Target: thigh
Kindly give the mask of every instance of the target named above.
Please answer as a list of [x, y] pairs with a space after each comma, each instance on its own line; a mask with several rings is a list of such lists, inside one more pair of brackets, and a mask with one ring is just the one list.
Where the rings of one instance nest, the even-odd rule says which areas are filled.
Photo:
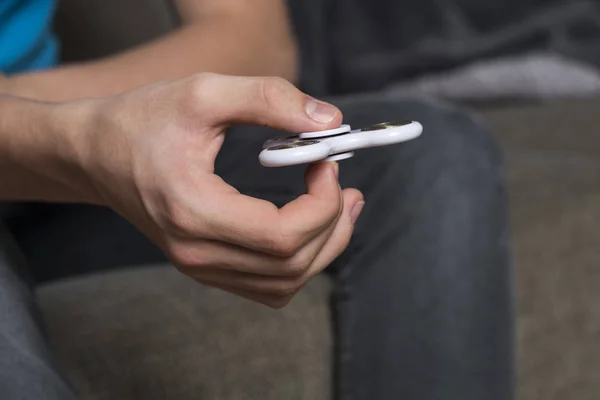
[[[355, 127], [360, 127], [383, 121], [390, 121], [410, 119], [422, 122], [424, 129], [422, 135], [414, 140], [399, 144], [357, 151], [355, 157], [340, 163], [340, 182], [343, 187], [354, 187], [364, 192], [366, 203], [355, 231], [356, 236], [368, 236], [368, 242], [374, 242], [378, 231], [383, 232], [385, 227], [392, 229], [404, 229], [413, 228], [409, 223], [419, 223], [424, 242], [411, 245], [427, 246], [428, 238], [444, 237], [452, 247], [452, 241], [474, 233], [466, 230], [471, 226], [502, 234], [496, 238], [506, 240], [505, 170], [500, 149], [493, 136], [479, 117], [467, 110], [434, 100], [384, 99], [373, 98], [343, 99], [338, 102], [345, 115], [345, 121]], [[472, 243], [475, 247], [479, 240], [490, 239], [473, 237]]]
[[[337, 333], [337, 390], [340, 397], [353, 394], [358, 398], [388, 398], [509, 399], [513, 388], [513, 335], [511, 271], [509, 267], [504, 169], [500, 152], [491, 134], [476, 117], [465, 111], [443, 103], [421, 100], [357, 97], [332, 100], [344, 111], [344, 121], [355, 128], [379, 122], [412, 119], [423, 123], [424, 131], [420, 138], [403, 144], [357, 151], [356, 157], [340, 162], [340, 179], [342, 187], [356, 187], [364, 193], [366, 202], [350, 246], [329, 269], [336, 281], [334, 299]], [[257, 159], [263, 140], [282, 133], [263, 128], [238, 128], [228, 135], [217, 165], [217, 173], [243, 192], [281, 204], [302, 193], [302, 167], [262, 168]]]
[[[387, 99], [375, 96], [358, 96], [330, 99], [344, 112], [344, 122], [356, 128], [380, 122], [412, 119], [420, 122], [425, 126], [422, 136], [409, 142], [357, 151], [354, 157], [340, 162], [340, 183], [343, 188], [352, 187], [361, 190], [365, 196], [366, 204], [360, 219], [387, 223], [389, 214], [397, 214], [399, 209], [418, 211], [416, 202], [421, 201], [423, 193], [443, 184], [448, 187], [447, 197], [434, 200], [461, 209], [469, 206], [464, 202], [477, 201], [471, 195], [482, 191], [475, 189], [489, 188], [485, 194], [496, 198], [502, 203], [504, 194], [504, 169], [500, 152], [494, 138], [474, 114], [441, 102], [409, 99]], [[265, 139], [290, 133], [263, 127], [237, 127], [229, 131], [216, 163], [215, 170], [223, 179], [243, 193], [268, 200], [280, 205], [304, 193], [303, 174], [306, 166], [295, 166], [279, 168], [267, 168], [260, 165], [258, 157]], [[364, 233], [360, 222], [357, 226], [357, 234]], [[439, 210], [445, 212], [448, 206]]]
[[[358, 150], [354, 157], [340, 162], [340, 183], [343, 188], [352, 187], [361, 190], [365, 196], [366, 203], [357, 225], [350, 248], [335, 266], [348, 261], [354, 246], [359, 245], [364, 250], [366, 246], [381, 243], [390, 230], [411, 230], [413, 236], [418, 235], [411, 244], [420, 248], [431, 257], [437, 257], [425, 248], [432, 238], [444, 238], [442, 245], [447, 249], [468, 240], [464, 235], [472, 235], [472, 246], [485, 253], [487, 244], [499, 240], [506, 241], [505, 173], [500, 150], [492, 135], [476, 115], [448, 104], [431, 100], [387, 99], [375, 96], [358, 96], [330, 99], [344, 112], [344, 122], [356, 128], [380, 122], [411, 119], [421, 122], [424, 127], [423, 135], [414, 140], [389, 146]], [[216, 173], [243, 193], [270, 201], [280, 206], [304, 193], [303, 174], [305, 166], [267, 168], [260, 165], [258, 155], [266, 139], [287, 133], [264, 127], [237, 127], [228, 133], [216, 164]], [[482, 229], [488, 236], [478, 236], [471, 230], [472, 226]]]
[[[407, 143], [357, 152], [356, 157], [340, 164], [340, 178], [343, 186], [354, 186], [364, 191], [366, 202], [350, 247], [336, 262], [336, 278], [335, 300], [340, 352], [338, 356], [339, 392], [360, 398], [403, 399], [441, 398], [450, 399], [510, 399], [514, 388], [513, 351], [512, 276], [509, 260], [504, 167], [500, 153], [492, 135], [476, 117], [463, 110], [436, 102], [402, 100], [390, 101], [372, 100], [342, 104], [349, 124], [359, 126], [385, 120], [414, 119], [423, 123], [424, 131], [420, 138]], [[357, 364], [346, 360], [362, 360]]]

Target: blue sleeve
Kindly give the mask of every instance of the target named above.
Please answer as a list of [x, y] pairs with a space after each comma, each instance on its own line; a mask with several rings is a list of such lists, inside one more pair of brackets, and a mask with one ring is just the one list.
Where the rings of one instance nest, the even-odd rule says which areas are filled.
[[55, 7], [55, 0], [0, 0], [0, 70], [7, 74], [43, 69], [56, 65], [58, 61], [58, 42], [52, 31], [52, 23]]

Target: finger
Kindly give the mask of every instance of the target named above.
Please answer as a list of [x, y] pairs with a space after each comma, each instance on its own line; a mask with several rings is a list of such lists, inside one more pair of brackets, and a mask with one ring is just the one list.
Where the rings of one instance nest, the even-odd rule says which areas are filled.
[[193, 277], [200, 276], [208, 276], [230, 272], [237, 272], [262, 276], [273, 276], [287, 278], [303, 276], [313, 262], [319, 252], [328, 240], [333, 231], [333, 225], [316, 237], [291, 257], [281, 257], [245, 248], [240, 246], [218, 241], [197, 240], [179, 240], [168, 247], [167, 253], [174, 264], [185, 274]]
[[272, 294], [260, 293], [237, 288], [225, 284], [217, 283], [206, 280], [200, 278], [195, 280], [204, 285], [210, 286], [246, 299], [264, 305], [277, 309], [281, 308], [288, 304], [293, 296], [281, 296]]
[[[270, 276], [296, 277], [304, 274], [333, 232], [336, 223], [334, 222], [316, 236], [294, 254], [288, 257], [278, 256], [218, 240], [210, 240], [182, 239], [178, 238], [171, 241], [167, 249], [167, 253], [175, 264], [188, 275], [192, 276], [200, 272], [211, 271], [215, 273], [228, 270]], [[338, 219], [341, 214], [342, 207], [339, 208]]]
[[326, 238], [323, 244], [315, 243], [318, 249], [312, 263], [300, 274], [294, 275], [270, 276], [234, 271], [226, 271], [215, 269], [206, 270], [200, 269], [189, 273], [193, 278], [249, 292], [270, 294], [282, 297], [292, 296], [313, 277], [333, 262], [346, 248], [350, 240], [354, 227], [352, 211], [356, 205], [361, 203], [363, 198], [361, 193], [353, 189], [348, 189], [344, 191], [345, 210], [332, 230], [331, 235]]
[[[309, 166], [305, 179], [307, 192], [280, 209], [269, 202], [232, 192], [223, 181], [219, 184], [220, 189], [216, 189], [198, 204], [203, 204], [203, 209], [198, 211], [199, 215], [206, 215], [203, 221], [206, 225], [201, 232], [195, 232], [192, 225], [192, 233], [215, 240], [227, 242], [258, 251], [281, 256], [291, 256], [333, 223], [341, 212], [342, 204], [341, 192], [338, 184], [335, 163], [319, 163]], [[191, 217], [188, 221], [195, 221]]]
[[354, 229], [355, 222], [364, 204], [364, 198], [361, 192], [355, 189], [345, 189], [343, 192], [344, 206], [343, 212], [337, 222], [332, 234], [319, 253], [315, 258], [306, 275], [307, 280], [311, 278], [320, 272], [332, 263], [347, 247], [350, 242]]
[[233, 123], [241, 123], [257, 125], [264, 125], [291, 132], [315, 131], [334, 128], [340, 125], [342, 120], [342, 112], [336, 107], [306, 95], [289, 82], [281, 78], [271, 77], [241, 77], [212, 74], [201, 74], [197, 90], [203, 114], [212, 116], [209, 124], [215, 127], [227, 126]]
[[268, 294], [282, 296], [292, 296], [297, 292], [306, 281], [304, 275], [292, 276], [282, 276], [264, 275], [228, 270], [215, 270], [198, 270], [188, 275], [193, 278], [199, 280], [250, 292]]
[[[281, 257], [256, 251], [239, 246], [224, 242], [203, 240], [197, 241], [178, 241], [171, 244], [169, 254], [172, 260], [182, 272], [189, 276], [198, 278], [202, 277], [217, 282], [225, 283], [231, 281], [256, 275], [258, 279], [267, 278], [280, 278], [283, 283], [304, 276], [323, 247], [328, 241], [337, 224], [333, 224], [322, 232], [291, 257]], [[247, 289], [252, 289], [254, 285], [247, 286], [241, 285]], [[276, 284], [278, 279], [270, 279]]]

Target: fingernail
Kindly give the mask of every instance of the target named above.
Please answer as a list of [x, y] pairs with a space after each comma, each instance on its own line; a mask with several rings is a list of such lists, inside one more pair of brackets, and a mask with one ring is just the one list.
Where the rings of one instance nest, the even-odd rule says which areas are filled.
[[309, 98], [306, 105], [306, 112], [309, 117], [314, 120], [320, 123], [328, 123], [332, 121], [336, 116], [338, 112], [337, 108], [331, 105], [317, 100], [312, 98]]
[[339, 165], [338, 163], [334, 161], [333, 164], [334, 172], [336, 180], [340, 179], [339, 178]]
[[350, 213], [352, 223], [355, 224], [357, 220], [360, 215], [365, 204], [365, 202], [364, 201], [360, 201], [355, 204]]

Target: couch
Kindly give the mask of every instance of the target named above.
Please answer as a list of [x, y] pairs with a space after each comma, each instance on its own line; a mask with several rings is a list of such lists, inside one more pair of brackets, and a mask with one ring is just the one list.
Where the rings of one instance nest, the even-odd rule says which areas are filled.
[[[216, 290], [199, 288], [164, 262], [155, 264], [79, 275], [42, 283], [37, 291], [58, 363], [83, 399], [190, 399], [194, 398], [244, 399], [328, 399], [331, 392], [331, 365], [332, 342], [328, 306], [330, 285], [326, 277], [318, 277], [283, 310], [270, 310]], [[501, 143], [509, 170], [510, 208], [516, 276], [518, 360], [518, 400], [556, 399], [589, 400], [600, 397], [600, 178], [600, 99], [566, 99], [552, 102], [511, 102], [503, 104], [475, 104]], [[172, 29], [178, 22], [168, 1], [62, 0], [56, 29], [64, 40], [64, 59], [72, 61], [105, 55], [132, 46]]]

